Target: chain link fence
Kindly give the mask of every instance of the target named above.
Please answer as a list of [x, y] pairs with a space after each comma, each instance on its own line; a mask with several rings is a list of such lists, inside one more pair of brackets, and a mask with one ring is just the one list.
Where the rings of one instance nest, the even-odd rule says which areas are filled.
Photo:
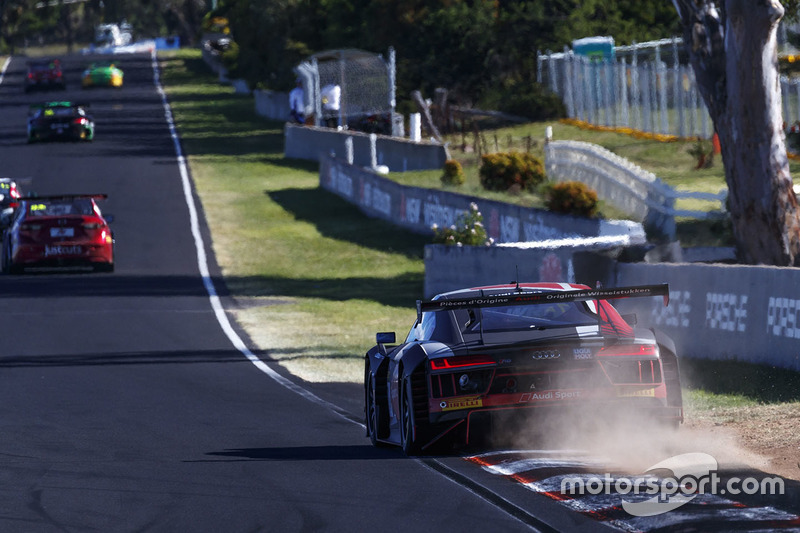
[[[693, 69], [688, 63], [682, 48], [682, 38], [674, 38], [613, 48], [613, 53], [604, 57], [577, 54], [567, 48], [561, 53], [538, 54], [537, 80], [562, 97], [567, 110], [568, 117], [595, 125], [684, 138], [710, 138], [713, 133], [713, 124], [697, 87]], [[800, 121], [800, 80], [781, 77], [784, 122], [788, 125]], [[781, 30], [781, 51], [787, 50], [785, 30]]]
[[307, 106], [314, 117], [316, 125], [370, 132], [392, 134], [392, 118], [396, 100], [396, 77], [395, 52], [390, 47], [387, 58], [375, 53], [352, 49], [326, 51], [314, 55], [295, 68], [303, 81]]

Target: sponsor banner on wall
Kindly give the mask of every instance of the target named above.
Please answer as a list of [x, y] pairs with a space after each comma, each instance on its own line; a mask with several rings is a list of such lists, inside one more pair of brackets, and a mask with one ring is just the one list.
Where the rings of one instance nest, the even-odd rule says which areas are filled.
[[661, 329], [672, 337], [680, 355], [701, 358], [744, 361], [800, 370], [800, 269], [739, 265], [720, 265], [617, 263], [615, 284], [621, 286], [667, 282], [670, 287], [670, 303], [665, 308], [660, 301], [621, 301], [617, 306], [627, 312], [636, 311], [639, 325]]

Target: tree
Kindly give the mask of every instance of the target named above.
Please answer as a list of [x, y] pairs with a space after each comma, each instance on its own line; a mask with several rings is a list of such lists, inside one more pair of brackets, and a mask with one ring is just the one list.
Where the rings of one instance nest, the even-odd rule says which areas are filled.
[[733, 224], [733, 230], [741, 260], [748, 263], [790, 266], [800, 266], [800, 213], [797, 200], [792, 189], [781, 114], [781, 100], [777, 56], [777, 27], [785, 11], [779, 0], [673, 0], [681, 21], [685, 46], [694, 70], [700, 92], [706, 104], [720, 140], [722, 155], [729, 192], [729, 209]]

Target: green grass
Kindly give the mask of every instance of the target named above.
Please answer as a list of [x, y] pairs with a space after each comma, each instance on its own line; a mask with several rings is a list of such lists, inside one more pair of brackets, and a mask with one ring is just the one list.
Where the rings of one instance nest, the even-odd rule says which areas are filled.
[[[220, 85], [194, 50], [162, 53], [163, 77], [199, 196], [212, 233], [213, 249], [232, 295], [240, 305], [232, 312], [257, 345], [301, 378], [314, 381], [359, 382], [362, 378], [362, 357], [377, 331], [395, 331], [402, 338], [413, 320], [415, 300], [421, 296], [424, 272], [422, 252], [429, 240], [368, 217], [342, 199], [319, 188], [317, 163], [283, 158], [283, 124], [254, 116], [252, 98], [235, 95], [231, 88]], [[800, 401], [800, 374], [751, 365], [684, 359], [686, 404], [697, 412], [784, 402], [791, 406]], [[673, 157], [675, 167], [691, 163], [678, 144], [636, 140], [616, 134], [592, 132], [553, 123], [556, 137], [592, 141], [631, 156], [644, 157], [663, 167]], [[517, 143], [526, 143], [526, 136], [543, 139], [545, 124], [531, 124], [498, 133], [498, 142], [510, 133]], [[675, 175], [672, 179], [705, 186], [721, 179], [721, 168], [685, 172], [693, 180]], [[402, 177], [422, 187], [426, 178], [439, 184], [439, 170], [426, 173], [409, 173]], [[461, 153], [464, 160], [475, 155]]]
[[728, 361], [718, 361], [684, 358], [681, 361], [681, 372], [684, 402], [688, 418], [706, 418], [721, 422], [734, 422], [758, 415], [760, 406], [770, 406], [788, 414], [800, 412], [800, 373], [778, 368], [742, 362]]
[[254, 117], [252, 98], [233, 94], [232, 88], [220, 86], [195, 51], [186, 51], [161, 55], [166, 88], [198, 192], [213, 235], [213, 248], [231, 293], [240, 304], [236, 317], [256, 343], [302, 378], [317, 381], [359, 381], [362, 377], [363, 354], [374, 341], [375, 331], [392, 330], [403, 336], [413, 319], [415, 300], [422, 294], [423, 274], [422, 251], [427, 239], [378, 220], [369, 219], [349, 203], [319, 188], [317, 163], [283, 159], [283, 124]]
[[766, 404], [790, 402], [800, 402], [800, 373], [763, 365], [742, 362], [702, 360], [698, 359], [684, 359], [681, 363], [681, 373], [685, 389], [692, 391], [702, 391], [707, 395], [729, 396], [737, 403], [759, 403]]

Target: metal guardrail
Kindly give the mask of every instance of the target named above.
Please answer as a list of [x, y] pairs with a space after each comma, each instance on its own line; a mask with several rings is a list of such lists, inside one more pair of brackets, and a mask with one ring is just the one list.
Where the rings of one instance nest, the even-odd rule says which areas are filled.
[[[605, 202], [631, 215], [634, 219], [671, 237], [675, 236], [675, 217], [686, 217], [704, 219], [721, 216], [726, 210], [727, 191], [712, 193], [678, 191], [665, 184], [652, 173], [597, 145], [576, 141], [549, 141], [545, 147], [545, 165], [548, 178], [557, 181], [581, 181], [592, 187]], [[675, 209], [675, 202], [682, 199], [696, 199], [720, 203], [720, 210], [710, 211]]]

